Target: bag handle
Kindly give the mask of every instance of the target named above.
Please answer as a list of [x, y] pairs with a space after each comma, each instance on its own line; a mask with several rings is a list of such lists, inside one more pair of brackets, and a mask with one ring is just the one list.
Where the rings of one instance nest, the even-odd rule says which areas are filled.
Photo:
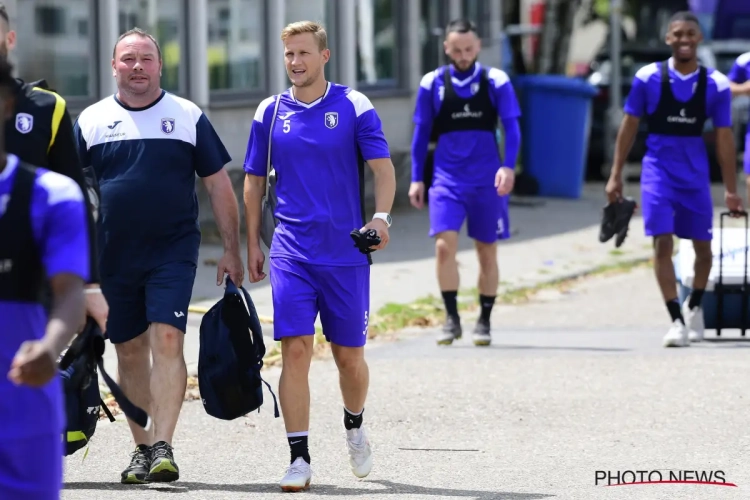
[[274, 127], [277, 114], [280, 102], [280, 94], [276, 96], [276, 101], [273, 113], [269, 131], [268, 145], [267, 152], [267, 167], [266, 184], [265, 195], [266, 199], [268, 199], [270, 188], [270, 183], [269, 178], [271, 170], [271, 146]]

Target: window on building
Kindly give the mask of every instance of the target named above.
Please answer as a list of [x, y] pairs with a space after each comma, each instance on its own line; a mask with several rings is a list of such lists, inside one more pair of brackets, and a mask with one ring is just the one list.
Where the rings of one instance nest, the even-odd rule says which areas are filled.
[[[209, 88], [215, 94], [233, 94], [260, 91], [266, 87], [266, 73], [264, 64], [268, 57], [265, 50], [266, 22], [266, 14], [262, 0], [208, 0], [209, 35], [208, 40]], [[282, 57], [281, 50], [278, 57]]]
[[[298, 21], [313, 21], [322, 23], [326, 30], [328, 42], [328, 46], [332, 53], [329, 61], [326, 65], [325, 73], [328, 80], [335, 80], [338, 75], [337, 69], [339, 64], [336, 46], [337, 41], [336, 36], [336, 0], [286, 0], [285, 9], [285, 20], [286, 24]], [[271, 38], [272, 48], [278, 39], [278, 37], [275, 39]], [[283, 56], [279, 47], [279, 57]], [[274, 54], [273, 49], [269, 54]]]
[[17, 33], [17, 44], [15, 53], [18, 76], [27, 81], [45, 79], [51, 87], [59, 92], [67, 99], [94, 99], [98, 96], [96, 67], [96, 42], [93, 30], [81, 29], [82, 24], [95, 16], [95, 8], [92, 0], [18, 0], [14, 28]]
[[183, 32], [186, 25], [185, 4], [182, 0], [119, 0], [119, 34], [136, 27], [143, 29], [155, 37], [161, 46], [163, 64], [161, 82], [161, 86], [168, 91], [183, 95], [187, 93], [187, 78], [185, 65], [181, 63], [181, 54], [185, 53]]
[[401, 39], [398, 19], [403, 18], [402, 11], [406, 3], [396, 0], [351, 0], [356, 2], [357, 69], [359, 86], [372, 86], [395, 87], [399, 82], [399, 48]]
[[481, 38], [487, 38], [491, 37], [490, 22], [491, 17], [489, 9], [489, 2], [486, 0], [462, 0], [463, 17], [474, 22], [477, 27], [478, 35]]
[[64, 8], [40, 5], [35, 10], [35, 19], [36, 29], [38, 33], [48, 35], [64, 35], [66, 30], [65, 16], [66, 12]]
[[422, 54], [422, 64], [421, 73], [425, 74], [435, 69], [446, 62], [443, 44], [445, 27], [449, 21], [448, 16], [447, 2], [437, 2], [433, 0], [421, 0], [421, 18], [419, 22], [419, 35]]

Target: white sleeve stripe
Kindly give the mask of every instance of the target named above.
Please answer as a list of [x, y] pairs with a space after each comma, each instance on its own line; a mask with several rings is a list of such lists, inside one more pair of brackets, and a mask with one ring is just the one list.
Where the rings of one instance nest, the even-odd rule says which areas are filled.
[[420, 82], [420, 86], [426, 90], [430, 90], [436, 77], [437, 70], [432, 71], [432, 72], [425, 74], [422, 78]]
[[508, 75], [504, 71], [497, 68], [489, 68], [487, 75], [489, 80], [494, 82], [494, 87], [499, 88], [506, 84], [510, 82]]
[[659, 68], [656, 63], [651, 63], [641, 68], [636, 72], [635, 77], [644, 82], [647, 83], [651, 77], [653, 75], [659, 71]]
[[263, 118], [266, 110], [268, 106], [275, 102], [276, 96], [272, 96], [263, 100], [258, 106], [255, 113], [254, 117], [254, 121], [261, 123], [263, 122]]
[[62, 202], [75, 201], [83, 201], [83, 195], [78, 185], [72, 179], [54, 172], [48, 171], [41, 174], [37, 179], [37, 184], [45, 190], [48, 194], [47, 201], [47, 206], [53, 206]]
[[716, 70], [711, 73], [710, 78], [714, 80], [717, 88], [717, 92], [722, 92], [730, 88], [730, 84], [729, 79], [722, 73]]
[[737, 59], [737, 64], [741, 66], [747, 66], [750, 62], [750, 52], [748, 52], [741, 54]]
[[374, 108], [371, 102], [365, 95], [360, 92], [355, 90], [351, 90], [347, 95], [348, 99], [351, 101], [354, 106], [356, 115], [358, 117], [364, 113]]

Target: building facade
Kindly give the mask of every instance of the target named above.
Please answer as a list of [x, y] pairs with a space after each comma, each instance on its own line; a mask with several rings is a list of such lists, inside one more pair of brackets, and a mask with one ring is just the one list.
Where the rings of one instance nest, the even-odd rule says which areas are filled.
[[120, 33], [136, 26], [147, 30], [159, 40], [163, 53], [162, 87], [199, 104], [209, 116], [233, 157], [231, 167], [241, 167], [256, 105], [266, 97], [284, 90], [289, 84], [284, 67], [280, 30], [289, 22], [301, 20], [322, 21], [327, 28], [332, 56], [327, 68], [327, 79], [355, 87], [369, 97], [380, 115], [399, 170], [408, 169], [408, 153], [411, 137], [414, 100], [421, 76], [441, 63], [443, 28], [450, 18], [465, 16], [477, 22], [484, 43], [480, 61], [499, 66], [501, 54], [500, 39], [503, 0], [6, 0], [13, 30], [17, 31], [17, 47], [12, 56], [18, 76], [28, 81], [44, 78], [66, 98], [73, 113], [116, 91], [111, 65], [113, 45]]

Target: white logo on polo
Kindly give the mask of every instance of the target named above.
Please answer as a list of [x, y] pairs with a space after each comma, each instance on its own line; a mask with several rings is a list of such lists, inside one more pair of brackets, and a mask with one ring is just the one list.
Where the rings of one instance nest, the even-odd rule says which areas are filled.
[[484, 112], [480, 111], [472, 111], [468, 103], [464, 106], [463, 111], [458, 112], [454, 112], [451, 114], [451, 118], [454, 119], [477, 118], [481, 118]]
[[175, 317], [180, 318], [180, 317], [184, 317], [184, 313], [181, 311], [179, 312], [175, 311], [174, 313]]
[[18, 131], [23, 134], [26, 134], [32, 131], [33, 127], [34, 118], [32, 115], [25, 113], [17, 113], [15, 120], [15, 126]]
[[331, 129], [335, 128], [338, 124], [339, 120], [338, 113], [336, 112], [329, 112], [325, 113], [325, 124], [327, 128]]
[[12, 271], [13, 265], [13, 260], [9, 259], [3, 259], [5, 260], [0, 260], [0, 273], [8, 273]]
[[668, 116], [667, 119], [668, 123], [674, 123], [691, 125], [697, 123], [697, 117], [688, 117], [686, 113], [686, 109], [682, 108], [679, 112], [679, 116]]

